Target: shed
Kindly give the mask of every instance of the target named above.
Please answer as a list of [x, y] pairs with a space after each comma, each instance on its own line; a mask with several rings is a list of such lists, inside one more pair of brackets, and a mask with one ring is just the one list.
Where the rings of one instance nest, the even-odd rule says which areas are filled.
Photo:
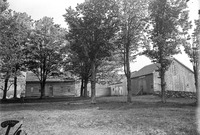
[[[45, 91], [45, 96], [51, 97], [58, 96], [75, 96], [75, 80], [71, 78], [54, 77], [50, 77], [46, 80]], [[26, 85], [25, 96], [28, 97], [39, 97], [41, 95], [40, 88], [40, 84], [39, 80], [35, 74], [31, 72], [27, 72], [26, 77]]]
[[127, 81], [126, 80], [128, 79], [125, 78], [120, 82], [113, 83], [109, 85], [111, 91], [111, 95], [114, 96], [126, 96], [128, 94], [127, 89]]
[[[101, 97], [110, 96], [111, 95], [110, 88], [108, 87], [106, 82], [104, 83], [96, 83], [95, 87], [96, 89], [96, 97]], [[76, 92], [77, 96], [81, 96], [80, 95], [81, 81], [77, 81], [79, 82], [76, 82]], [[91, 97], [91, 83], [89, 82], [87, 86], [87, 96]]]
[[[197, 92], [195, 91], [194, 80], [194, 75], [193, 71], [183, 64], [176, 59], [174, 58], [170, 66], [166, 72], [165, 76], [166, 86], [166, 91], [174, 91], [193, 92]], [[158, 69], [159, 64], [151, 64], [144, 67], [131, 76], [131, 83], [132, 87], [131, 88], [134, 95], [143, 94], [152, 94], [156, 92], [160, 92], [161, 90], [161, 88], [159, 74], [156, 70]]]

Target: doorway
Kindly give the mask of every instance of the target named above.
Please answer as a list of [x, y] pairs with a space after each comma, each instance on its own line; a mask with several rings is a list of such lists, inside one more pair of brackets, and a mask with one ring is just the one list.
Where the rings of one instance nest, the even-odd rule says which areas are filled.
[[147, 89], [145, 77], [141, 77], [143, 78], [139, 78], [138, 85], [138, 95], [142, 95], [147, 94]]
[[49, 96], [53, 97], [53, 86], [51, 84], [49, 87]]

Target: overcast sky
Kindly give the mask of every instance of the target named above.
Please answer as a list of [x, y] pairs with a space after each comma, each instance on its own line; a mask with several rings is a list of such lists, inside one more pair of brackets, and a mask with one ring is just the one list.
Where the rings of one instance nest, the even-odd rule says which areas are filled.
[[9, 4], [10, 4], [10, 8], [16, 11], [21, 12], [25, 12], [30, 15], [31, 15], [32, 19], [37, 20], [38, 20], [45, 16], [49, 17], [53, 17], [56, 24], [61, 24], [62, 27], [67, 27], [66, 23], [64, 21], [64, 17], [61, 15], [64, 15], [66, 13], [65, 10], [66, 9], [70, 6], [74, 7], [78, 4], [76, 3], [81, 3], [85, 1], [83, 0], [8, 0]]
[[[54, 22], [57, 24], [59, 24], [63, 27], [67, 27], [66, 23], [64, 21], [64, 17], [61, 15], [65, 14], [65, 9], [69, 7], [70, 6], [74, 7], [78, 4], [76, 3], [81, 3], [85, 1], [83, 0], [38, 0], [8, 0], [10, 6], [9, 8], [18, 12], [25, 12], [33, 18], [31, 19], [38, 20], [45, 16], [52, 17], [54, 18]], [[189, 15], [192, 20], [198, 18], [198, 9], [200, 9], [200, 4], [199, 0], [190, 0], [188, 3], [188, 5], [190, 9], [190, 13]], [[151, 63], [149, 59], [143, 56], [141, 56], [136, 60], [137, 62], [131, 64], [131, 70], [133, 71], [138, 70], [144, 66]], [[192, 66], [186, 54], [183, 53], [176, 56], [175, 57], [181, 62], [190, 68], [192, 68]]]

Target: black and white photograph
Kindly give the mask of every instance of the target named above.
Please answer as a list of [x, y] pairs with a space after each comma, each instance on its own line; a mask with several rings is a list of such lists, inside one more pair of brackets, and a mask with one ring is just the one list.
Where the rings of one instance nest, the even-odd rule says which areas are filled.
[[0, 135], [200, 135], [200, 13], [200, 0], [56, 0], [0, 0]]

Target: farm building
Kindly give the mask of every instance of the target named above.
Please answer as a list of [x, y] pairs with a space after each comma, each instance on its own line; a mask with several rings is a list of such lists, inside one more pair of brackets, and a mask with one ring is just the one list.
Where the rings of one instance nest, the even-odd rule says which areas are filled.
[[[193, 71], [174, 58], [170, 66], [166, 72], [165, 76], [166, 86], [166, 91], [172, 91], [193, 92], [197, 92], [195, 91], [194, 78]], [[156, 92], [160, 92], [161, 90], [159, 74], [156, 70], [157, 68], [158, 70], [158, 64], [152, 64], [144, 67], [132, 75], [131, 79], [132, 91], [134, 95], [143, 94], [152, 94]]]
[[[56, 96], [75, 96], [75, 80], [73, 79], [64, 79], [60, 77], [51, 77], [46, 80], [45, 91], [45, 96], [51, 97]], [[40, 86], [39, 79], [31, 72], [27, 72], [26, 79], [26, 85], [25, 96], [28, 97], [39, 97], [41, 93], [40, 90]]]
[[127, 93], [127, 88], [126, 84], [127, 84], [126, 78], [124, 78], [121, 82], [115, 83], [109, 85], [111, 91], [111, 95], [114, 96], [126, 96], [128, 92]]
[[[110, 89], [107, 84], [108, 83], [96, 83], [96, 97], [110, 96], [111, 95], [110, 90]], [[81, 83], [82, 82], [78, 81], [76, 83], [76, 95], [79, 96], [80, 96], [80, 93]], [[88, 92], [87, 94], [90, 98], [91, 94], [91, 83], [89, 82], [87, 86], [87, 92]]]

